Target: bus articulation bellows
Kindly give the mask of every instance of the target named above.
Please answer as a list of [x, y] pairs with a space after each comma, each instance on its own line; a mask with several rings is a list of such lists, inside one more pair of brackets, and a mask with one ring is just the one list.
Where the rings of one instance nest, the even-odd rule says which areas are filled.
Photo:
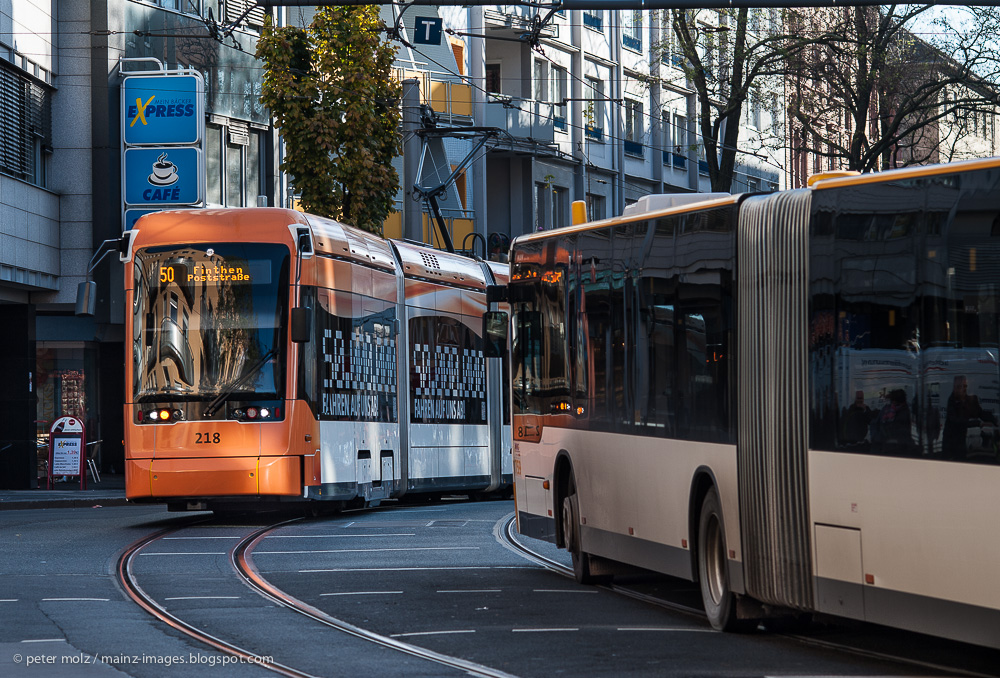
[[398, 241], [388, 241], [330, 220], [280, 208], [174, 210], [145, 215], [125, 237], [126, 334], [130, 346], [126, 369], [126, 494], [133, 501], [166, 502], [173, 510], [261, 507], [278, 502], [311, 500], [333, 506], [372, 503], [410, 493], [465, 493], [486, 495], [509, 492], [511, 485], [509, 411], [504, 406], [501, 360], [486, 358], [480, 328], [487, 305], [486, 286], [506, 281], [507, 266]]
[[580, 582], [607, 577], [627, 564], [699, 582], [709, 620], [717, 629], [736, 629], [773, 610], [829, 613], [1000, 648], [1000, 591], [994, 570], [1000, 558], [1000, 443], [996, 434], [1000, 404], [1000, 158], [816, 181], [810, 188], [767, 195], [734, 196], [643, 211], [642, 203], [619, 218], [523, 236], [512, 242], [509, 286], [515, 493], [519, 530], [569, 549]]

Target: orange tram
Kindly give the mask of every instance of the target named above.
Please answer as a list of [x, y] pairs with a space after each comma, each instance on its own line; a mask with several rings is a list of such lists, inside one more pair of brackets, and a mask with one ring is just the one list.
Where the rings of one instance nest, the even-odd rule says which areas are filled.
[[328, 219], [284, 209], [248, 208], [168, 211], [144, 215], [121, 241], [127, 305], [126, 334], [132, 344], [126, 367], [125, 441], [127, 498], [135, 502], [166, 503], [171, 510], [263, 508], [286, 502], [328, 502], [327, 507], [359, 506], [418, 493], [431, 497], [447, 492], [488, 496], [512, 491], [512, 466], [505, 358], [488, 358], [482, 332], [485, 311], [504, 310], [497, 301], [487, 301], [487, 287], [507, 283], [507, 266], [402, 241], [389, 241]]

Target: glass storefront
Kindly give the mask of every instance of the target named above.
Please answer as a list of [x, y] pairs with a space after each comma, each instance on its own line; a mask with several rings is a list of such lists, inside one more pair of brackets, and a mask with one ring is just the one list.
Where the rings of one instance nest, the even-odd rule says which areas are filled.
[[[38, 341], [36, 348], [36, 387], [37, 401], [35, 422], [38, 451], [38, 478], [44, 477], [47, 458], [48, 432], [53, 423], [61, 417], [68, 416], [79, 418], [85, 423], [87, 442], [101, 441], [101, 434], [99, 416], [98, 360], [99, 351], [96, 343], [77, 341]], [[89, 451], [99, 463], [100, 444], [90, 446]]]

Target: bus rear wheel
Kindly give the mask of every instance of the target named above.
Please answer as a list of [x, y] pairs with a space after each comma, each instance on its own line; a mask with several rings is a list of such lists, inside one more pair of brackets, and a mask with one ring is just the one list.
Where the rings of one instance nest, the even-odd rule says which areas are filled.
[[742, 620], [737, 618], [736, 609], [736, 596], [730, 589], [727, 570], [727, 553], [725, 529], [720, 501], [716, 490], [712, 487], [704, 498], [699, 519], [698, 542], [698, 569], [700, 588], [707, 617], [713, 628], [723, 631], [750, 631], [755, 625], [752, 620]]
[[582, 550], [580, 535], [580, 514], [577, 495], [574, 487], [571, 483], [568, 495], [563, 498], [562, 515], [562, 525], [565, 545], [571, 555], [575, 580], [579, 583], [587, 585], [603, 583], [609, 580], [608, 576], [595, 574], [590, 555]]

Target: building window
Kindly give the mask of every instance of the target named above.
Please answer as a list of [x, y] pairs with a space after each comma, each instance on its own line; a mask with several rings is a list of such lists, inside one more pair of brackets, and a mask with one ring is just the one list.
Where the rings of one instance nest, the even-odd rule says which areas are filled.
[[586, 119], [587, 117], [586, 136], [596, 140], [601, 140], [603, 136], [603, 130], [605, 118], [605, 108], [604, 83], [601, 79], [586, 77], [587, 98]]
[[206, 186], [207, 190], [206, 197], [207, 203], [211, 205], [223, 205], [222, 192], [222, 141], [223, 127], [209, 123], [206, 126], [206, 153], [205, 157], [206, 167]]
[[623, 11], [623, 46], [629, 49], [637, 51], [641, 51], [642, 47], [642, 15], [641, 10]]
[[605, 198], [602, 196], [590, 193], [586, 193], [586, 198], [587, 212], [589, 220], [594, 221], [604, 219], [606, 215], [605, 206]]
[[266, 156], [262, 149], [266, 136], [256, 130], [248, 129], [247, 122], [231, 121], [227, 126], [210, 123], [206, 126], [206, 166], [207, 204], [231, 207], [256, 206], [258, 195], [266, 195], [263, 163]]
[[569, 207], [570, 205], [568, 188], [563, 187], [552, 187], [553, 214], [553, 218], [552, 222], [554, 227], [563, 227], [571, 225], [571, 220], [569, 214]]
[[485, 65], [485, 84], [487, 92], [493, 94], [503, 94], [500, 62], [492, 62]]
[[42, 186], [46, 184], [45, 165], [51, 149], [51, 89], [44, 85], [5, 60], [0, 59], [0, 170], [27, 182]]
[[688, 146], [688, 139], [687, 120], [685, 116], [674, 114], [672, 127], [673, 145], [673, 151], [672, 166], [678, 169], [686, 169]]
[[536, 101], [543, 102], [548, 101], [548, 64], [537, 58], [534, 62], [534, 97]]
[[[567, 95], [567, 69], [560, 66], [553, 65], [551, 69], [551, 91], [552, 95], [551, 102], [558, 106], [564, 106]], [[563, 107], [560, 114], [565, 116], [565, 110]]]
[[[227, 23], [233, 23], [243, 17], [242, 23], [252, 27], [259, 28], [263, 27], [265, 11], [263, 7], [255, 6], [257, 4], [256, 0], [224, 0], [225, 19]], [[182, 0], [186, 4], [188, 0]]]
[[535, 227], [537, 231], [545, 230], [549, 226], [548, 222], [549, 206], [550, 202], [548, 185], [544, 183], [535, 183]]
[[603, 32], [603, 10], [584, 10], [583, 17], [584, 26], [596, 31]]
[[625, 123], [626, 124], [625, 137], [628, 141], [640, 142], [643, 134], [643, 103], [635, 100], [625, 99], [626, 118]]
[[643, 151], [642, 139], [644, 134], [643, 113], [643, 102], [627, 99], [625, 101], [625, 139], [624, 150], [628, 155], [643, 156]]

